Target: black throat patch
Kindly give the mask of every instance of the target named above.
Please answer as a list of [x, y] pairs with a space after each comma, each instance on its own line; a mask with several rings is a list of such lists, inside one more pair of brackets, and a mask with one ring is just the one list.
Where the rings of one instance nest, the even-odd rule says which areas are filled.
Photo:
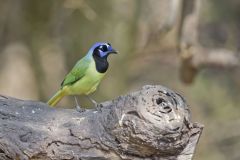
[[105, 73], [107, 70], [109, 65], [107, 59], [107, 57], [101, 58], [95, 55], [93, 55], [94, 60], [96, 65], [96, 70], [100, 73]]

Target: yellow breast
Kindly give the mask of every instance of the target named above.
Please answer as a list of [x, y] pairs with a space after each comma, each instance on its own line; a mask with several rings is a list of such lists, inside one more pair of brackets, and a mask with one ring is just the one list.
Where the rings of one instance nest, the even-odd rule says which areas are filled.
[[79, 80], [70, 86], [68, 86], [64, 87], [68, 95], [87, 95], [95, 91], [97, 87], [102, 79], [104, 77], [105, 73], [99, 73], [96, 69], [95, 63], [96, 62], [92, 61], [89, 66], [87, 70], [86, 71], [85, 75]]

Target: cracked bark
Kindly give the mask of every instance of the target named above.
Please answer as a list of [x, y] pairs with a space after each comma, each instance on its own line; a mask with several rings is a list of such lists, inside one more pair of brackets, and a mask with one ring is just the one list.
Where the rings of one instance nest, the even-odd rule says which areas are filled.
[[140, 90], [101, 104], [102, 108], [98, 110], [90, 110], [80, 113], [72, 109], [60, 109], [50, 108], [44, 103], [33, 101], [20, 100], [13, 98], [2, 96], [0, 98], [0, 159], [8, 160], [11, 159], [42, 159], [46, 160], [55, 159], [143, 159], [164, 159], [168, 160], [177, 159], [181, 160], [192, 159], [195, 149], [203, 128], [201, 124], [191, 122], [189, 109], [185, 101], [182, 96], [162, 86], [145, 86]]

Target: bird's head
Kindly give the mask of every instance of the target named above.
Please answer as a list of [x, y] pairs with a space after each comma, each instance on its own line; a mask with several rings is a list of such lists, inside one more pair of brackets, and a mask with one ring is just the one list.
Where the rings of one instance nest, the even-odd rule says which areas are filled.
[[107, 59], [107, 57], [111, 54], [116, 54], [117, 52], [116, 50], [112, 48], [111, 44], [103, 42], [100, 42], [96, 43], [90, 48], [89, 53], [90, 54], [95, 57], [103, 59]]
[[90, 49], [87, 55], [87, 57], [93, 57], [93, 58], [95, 62], [97, 71], [101, 73], [105, 73], [107, 70], [109, 65], [107, 59], [107, 57], [111, 54], [116, 54], [117, 52], [117, 51], [113, 49], [111, 45], [109, 43], [99, 42], [97, 43], [95, 43]]

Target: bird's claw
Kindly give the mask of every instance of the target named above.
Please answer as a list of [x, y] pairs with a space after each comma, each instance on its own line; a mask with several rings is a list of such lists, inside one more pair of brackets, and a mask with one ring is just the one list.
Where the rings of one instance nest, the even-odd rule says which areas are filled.
[[80, 107], [80, 106], [77, 105], [76, 108], [77, 111], [81, 113], [85, 111], [85, 109]]
[[101, 104], [97, 104], [96, 103], [95, 108], [97, 111], [101, 111], [101, 108], [104, 106]]

